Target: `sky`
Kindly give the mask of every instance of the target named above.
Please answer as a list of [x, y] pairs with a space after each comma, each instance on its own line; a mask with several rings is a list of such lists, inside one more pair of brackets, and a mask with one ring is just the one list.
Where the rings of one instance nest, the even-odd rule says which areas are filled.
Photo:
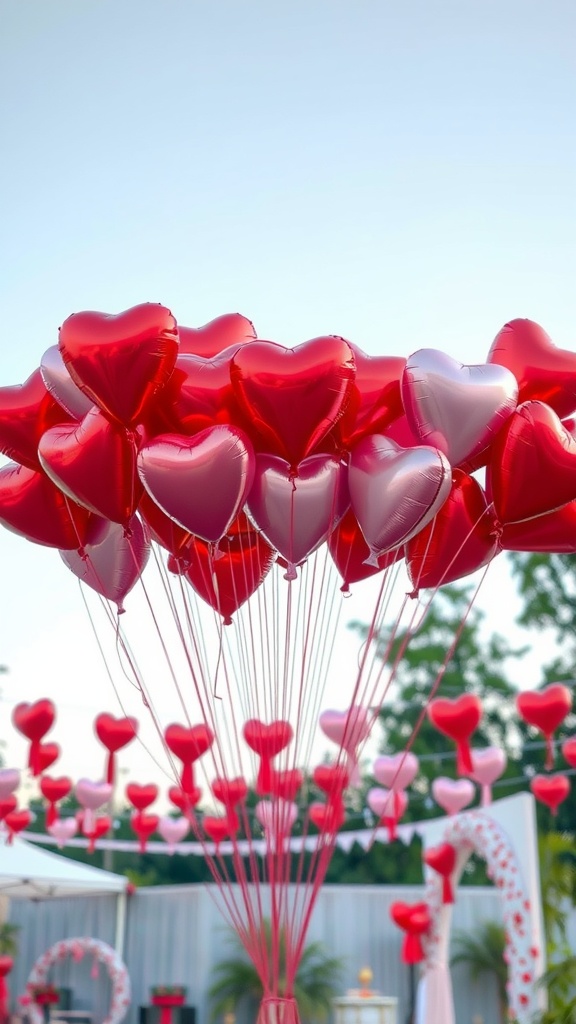
[[[289, 3], [178, 0], [5, 0], [0, 7], [0, 324], [0, 385], [20, 384], [38, 365], [66, 316], [83, 308], [115, 313], [144, 301], [163, 302], [186, 326], [198, 326], [225, 312], [239, 311], [253, 320], [259, 336], [291, 346], [326, 332], [344, 335], [369, 354], [407, 355], [420, 347], [437, 347], [466, 363], [483, 362], [496, 333], [508, 319], [524, 315], [542, 324], [560, 347], [574, 347], [576, 242], [575, 11], [572, 0], [446, 0], [394, 3], [383, 0], [293, 0]], [[76, 583], [56, 554], [1, 531], [0, 661], [11, 670], [2, 679], [0, 710], [7, 763], [22, 765], [25, 742], [15, 739], [8, 721], [14, 702], [51, 695], [61, 711], [55, 737], [65, 747], [61, 770], [95, 778], [101, 770], [101, 753], [91, 737], [91, 720], [98, 711], [120, 712], [95, 644]], [[504, 560], [490, 574], [479, 600], [492, 623], [513, 633], [514, 592]], [[136, 776], [153, 775], [147, 748], [127, 751], [122, 764]], [[155, 692], [167, 717], [174, 712], [162, 679]], [[343, 630], [340, 655], [355, 663], [350, 634]], [[537, 664], [530, 662], [522, 683], [537, 683]], [[126, 699], [135, 713], [139, 703], [129, 689]]]

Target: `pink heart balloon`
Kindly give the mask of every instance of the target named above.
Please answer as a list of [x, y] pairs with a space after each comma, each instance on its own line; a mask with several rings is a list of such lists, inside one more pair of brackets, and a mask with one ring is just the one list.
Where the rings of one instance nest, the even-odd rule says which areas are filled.
[[190, 824], [187, 818], [183, 817], [170, 817], [161, 817], [158, 824], [157, 830], [168, 846], [170, 854], [174, 852], [174, 848], [176, 844], [182, 841], [189, 832]]
[[442, 352], [434, 349], [421, 349], [409, 357], [400, 383], [405, 412], [410, 427], [423, 443], [437, 447], [455, 467], [489, 446], [497, 433], [516, 407], [518, 396], [518, 385], [512, 373], [504, 367], [491, 364], [473, 366], [463, 365]]
[[271, 838], [288, 835], [295, 823], [298, 815], [298, 805], [293, 802], [280, 799], [274, 801], [266, 800], [260, 801], [256, 806], [255, 811], [256, 817], [264, 830], [268, 838]]
[[72, 838], [77, 833], [77, 824], [76, 819], [72, 817], [66, 818], [57, 818], [51, 825], [47, 826], [47, 832], [57, 840], [58, 848], [63, 848], [66, 842]]
[[102, 520], [94, 534], [94, 540], [86, 544], [81, 555], [78, 551], [59, 551], [62, 560], [77, 578], [107, 599], [117, 603], [119, 612], [123, 611], [123, 600], [139, 579], [147, 563], [150, 552], [150, 540], [148, 530], [137, 516], [129, 521], [127, 531], [121, 525]]
[[393, 791], [389, 789], [385, 788], [374, 787], [369, 790], [367, 796], [367, 802], [369, 807], [379, 820], [390, 819], [394, 819], [399, 820], [405, 812], [408, 804], [408, 798], [405, 792], [398, 790]]
[[138, 456], [138, 472], [148, 494], [166, 514], [185, 529], [209, 543], [216, 543], [225, 535], [244, 504], [254, 478], [254, 455], [251, 443], [241, 430], [232, 425], [220, 424], [200, 432], [192, 437], [176, 434], [161, 435], [143, 447]]
[[87, 810], [97, 810], [105, 804], [110, 801], [113, 788], [111, 784], [101, 781], [96, 782], [83, 778], [75, 784], [75, 793], [79, 803]]
[[320, 727], [325, 736], [338, 745], [349, 754], [354, 754], [359, 744], [368, 737], [374, 720], [374, 711], [358, 705], [353, 705], [348, 709], [341, 711], [329, 709], [321, 713], [319, 720]]
[[41, 376], [47, 389], [62, 408], [75, 418], [81, 420], [92, 407], [93, 403], [77, 386], [70, 376], [57, 345], [49, 347], [42, 357], [40, 367]]
[[473, 770], [471, 778], [482, 787], [482, 805], [486, 807], [491, 801], [491, 786], [505, 771], [507, 764], [507, 758], [504, 750], [498, 747], [488, 747], [481, 749], [471, 749], [471, 755]]
[[388, 755], [382, 755], [374, 761], [373, 772], [376, 779], [381, 785], [397, 791], [406, 789], [411, 785], [419, 770], [419, 760], [411, 751]]
[[473, 783], [468, 779], [453, 780], [445, 777], [439, 777], [432, 782], [432, 794], [435, 801], [448, 815], [454, 815], [470, 804], [475, 797], [475, 788]]
[[431, 521], [450, 494], [452, 473], [450, 465], [442, 453], [435, 448], [420, 446], [405, 450], [388, 438], [380, 435], [371, 435], [358, 443], [351, 453], [349, 471], [349, 484], [352, 507], [372, 556], [365, 563], [377, 565], [378, 556], [405, 543]]
[[0, 799], [5, 799], [11, 795], [20, 785], [20, 772], [16, 769], [0, 769]]
[[256, 459], [256, 470], [253, 485], [247, 503], [249, 514], [266, 539], [289, 563], [287, 578], [295, 579], [295, 566], [305, 560], [328, 536], [349, 508], [349, 500], [344, 463], [326, 455], [311, 456], [298, 464], [298, 474], [294, 477], [289, 463], [277, 456], [259, 455]]

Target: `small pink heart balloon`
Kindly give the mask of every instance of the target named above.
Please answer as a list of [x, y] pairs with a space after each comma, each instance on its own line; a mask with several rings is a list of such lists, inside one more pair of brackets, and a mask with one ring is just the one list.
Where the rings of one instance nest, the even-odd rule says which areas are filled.
[[268, 839], [273, 840], [289, 835], [296, 821], [298, 814], [298, 805], [293, 802], [280, 799], [274, 801], [268, 800], [260, 801], [256, 806], [255, 811], [256, 817], [264, 830]]
[[20, 772], [16, 769], [0, 769], [0, 799], [4, 799], [11, 795], [16, 790], [20, 784]]
[[75, 793], [79, 803], [84, 808], [83, 823], [83, 831], [85, 835], [89, 835], [94, 830], [95, 824], [95, 819], [94, 812], [111, 800], [113, 789], [111, 784], [101, 781], [97, 782], [82, 778], [76, 784], [75, 789]]
[[473, 769], [471, 778], [482, 787], [482, 806], [487, 806], [491, 801], [491, 786], [505, 771], [507, 764], [507, 758], [505, 753], [500, 747], [488, 747], [481, 749], [472, 749], [471, 754]]
[[57, 840], [58, 848], [62, 849], [65, 845], [67, 841], [71, 839], [77, 832], [77, 823], [74, 817], [58, 818], [51, 825], [47, 826], [47, 832]]
[[398, 820], [402, 817], [406, 810], [408, 803], [408, 798], [405, 792], [396, 790], [393, 791], [387, 788], [373, 787], [368, 791], [367, 798], [367, 802], [369, 807], [379, 820], [394, 819]]
[[182, 841], [189, 831], [190, 825], [188, 819], [184, 817], [171, 817], [168, 816], [160, 818], [157, 830], [168, 846], [168, 852], [173, 855], [176, 844]]
[[432, 794], [435, 801], [448, 815], [455, 815], [471, 803], [475, 795], [475, 788], [473, 783], [468, 779], [453, 780], [445, 777], [439, 777], [432, 782]]
[[388, 755], [382, 755], [374, 761], [373, 772], [376, 779], [381, 785], [397, 791], [406, 789], [411, 785], [419, 770], [419, 760], [411, 751]]
[[369, 736], [375, 717], [374, 712], [370, 709], [357, 705], [353, 705], [348, 709], [340, 711], [330, 709], [322, 712], [319, 718], [319, 725], [325, 736], [344, 750], [348, 756], [348, 764], [351, 785], [358, 785], [360, 780], [357, 758], [357, 747]]

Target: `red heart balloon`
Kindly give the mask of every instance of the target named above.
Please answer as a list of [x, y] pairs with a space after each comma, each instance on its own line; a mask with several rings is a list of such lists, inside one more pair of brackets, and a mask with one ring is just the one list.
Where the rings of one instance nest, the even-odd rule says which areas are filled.
[[171, 553], [175, 558], [179, 558], [184, 548], [192, 542], [193, 538], [189, 531], [185, 530], [172, 520], [144, 490], [141, 497], [138, 510], [140, 516], [149, 529], [152, 539]]
[[233, 808], [246, 800], [248, 793], [248, 787], [243, 777], [231, 778], [233, 779], [221, 778], [215, 778], [212, 783], [212, 792], [215, 798], [221, 802], [228, 809]]
[[49, 767], [57, 761], [60, 756], [61, 752], [60, 746], [57, 743], [52, 742], [48, 743], [40, 743], [38, 749], [38, 761], [39, 775], [46, 771]]
[[110, 752], [116, 752], [128, 745], [138, 735], [138, 721], [131, 717], [124, 717], [116, 718], [108, 713], [101, 713], [94, 721], [95, 732], [102, 745]]
[[11, 834], [16, 834], [26, 829], [30, 824], [32, 820], [32, 813], [27, 809], [20, 809], [18, 810], [12, 810], [4, 816], [4, 823]]
[[66, 777], [60, 777], [56, 778], [45, 775], [40, 779], [40, 790], [45, 799], [50, 803], [54, 803], [63, 799], [71, 792], [72, 786], [72, 782], [70, 778]]
[[530, 789], [537, 800], [549, 807], [553, 815], [555, 816], [561, 803], [565, 801], [570, 793], [570, 781], [564, 774], [556, 774], [554, 775], [537, 775], [532, 778], [530, 782]]
[[158, 787], [154, 784], [148, 784], [142, 785], [135, 783], [129, 783], [126, 787], [126, 796], [129, 802], [139, 811], [143, 811], [154, 803], [158, 795]]
[[343, 447], [349, 448], [368, 434], [379, 433], [387, 433], [387, 426], [404, 414], [400, 388], [400, 379], [406, 364], [405, 359], [398, 357], [370, 357], [354, 345], [349, 343], [354, 355], [356, 366], [356, 374], [348, 405], [343, 415], [337, 424], [335, 431]]
[[228, 817], [205, 816], [202, 823], [206, 835], [217, 845], [222, 841], [230, 837], [231, 833], [234, 829], [235, 822], [231, 822]]
[[504, 524], [520, 522], [550, 513], [576, 499], [576, 441], [549, 407], [540, 402], [529, 402], [520, 407], [509, 419], [495, 440], [489, 470], [488, 482], [498, 518]]
[[11, 795], [0, 800], [0, 822], [5, 819], [6, 815], [14, 811], [17, 807], [17, 799], [15, 795]]
[[238, 313], [232, 313], [223, 315], [198, 328], [179, 327], [180, 352], [207, 358], [212, 358], [231, 346], [238, 347], [254, 340], [257, 336], [254, 326], [250, 320]]
[[396, 901], [390, 905], [390, 916], [392, 920], [397, 926], [403, 930], [409, 930], [411, 920], [414, 914], [419, 915], [428, 910], [427, 904], [421, 902], [413, 904], [409, 904], [403, 901]]
[[342, 764], [333, 764], [331, 765], [323, 764], [314, 768], [313, 775], [313, 780], [316, 786], [324, 792], [331, 798], [340, 797], [349, 784], [350, 779], [348, 770], [346, 766]]
[[354, 354], [347, 342], [340, 338], [328, 336], [316, 338], [291, 350], [270, 342], [253, 342], [239, 349], [232, 362], [231, 379], [238, 402], [251, 422], [252, 437], [257, 449], [280, 455], [294, 467], [310, 454], [331, 429], [346, 407], [351, 395], [355, 376]]
[[403, 547], [379, 556], [377, 565], [366, 564], [371, 554], [353, 511], [350, 508], [328, 538], [328, 547], [332, 558], [344, 582], [341, 590], [345, 593], [349, 591], [350, 584], [358, 582], [386, 569], [405, 556]]
[[246, 743], [256, 754], [267, 759], [273, 758], [288, 746], [293, 737], [293, 729], [288, 721], [278, 720], [268, 724], [256, 719], [251, 719], [245, 723], [242, 732]]
[[15, 728], [23, 735], [32, 742], [41, 740], [51, 728], [54, 723], [56, 715], [56, 707], [50, 699], [42, 699], [32, 703], [22, 703], [15, 706], [12, 713], [12, 721]]
[[436, 847], [431, 847], [426, 850], [423, 855], [424, 862], [443, 877], [443, 903], [454, 903], [454, 898], [450, 877], [453, 873], [456, 866], [457, 854], [456, 848], [450, 843], [443, 843]]
[[489, 507], [483, 490], [476, 480], [459, 470], [453, 470], [452, 487], [448, 499], [430, 523], [407, 543], [406, 556], [410, 578], [415, 589], [436, 587], [450, 583], [472, 573], [492, 560], [498, 552], [497, 525], [495, 517]]
[[275, 553], [259, 533], [252, 530], [226, 537], [219, 542], [217, 554], [202, 540], [193, 540], [181, 556], [186, 565], [186, 576], [193, 589], [213, 608], [223, 616], [224, 624], [230, 624], [234, 613], [243, 605], [262, 583], [274, 563]]
[[126, 524], [136, 510], [143, 488], [136, 473], [137, 446], [133, 437], [123, 428], [109, 422], [99, 410], [93, 408], [79, 424], [63, 424], [46, 431], [39, 442], [38, 453], [42, 467], [55, 484], [74, 501], [112, 522]]
[[174, 786], [169, 788], [168, 795], [171, 802], [184, 813], [188, 812], [200, 802], [202, 795], [202, 791], [199, 787], [194, 788], [192, 792], [187, 793], [179, 787]]
[[335, 833], [341, 828], [345, 821], [345, 810], [342, 801], [336, 800], [330, 800], [326, 803], [312, 803], [309, 808], [309, 818], [313, 825], [322, 833]]
[[164, 735], [166, 744], [170, 750], [183, 763], [183, 769], [181, 777], [181, 788], [188, 794], [193, 794], [196, 790], [192, 765], [208, 751], [214, 742], [214, 734], [206, 724], [199, 724], [188, 728], [178, 724], [171, 724], [166, 729]]
[[227, 349], [210, 360], [191, 355], [180, 355], [170, 379], [152, 408], [148, 422], [154, 434], [174, 433], [192, 435], [218, 424], [238, 423], [240, 414], [235, 401], [230, 376], [232, 359], [237, 350], [238, 346]]
[[500, 546], [505, 550], [528, 552], [559, 553], [576, 553], [576, 501], [572, 501], [557, 511], [522, 522], [504, 525], [500, 538]]
[[131, 827], [138, 837], [140, 841], [140, 852], [144, 852], [146, 841], [157, 830], [159, 823], [159, 816], [155, 815], [147, 815], [139, 812], [132, 815], [131, 820]]
[[452, 700], [443, 698], [434, 699], [428, 706], [428, 716], [433, 725], [442, 733], [455, 741], [457, 748], [457, 770], [460, 775], [473, 774], [473, 769], [468, 740], [480, 723], [482, 716], [482, 705], [480, 699], [472, 694], [464, 694]]
[[19, 463], [35, 470], [40, 469], [37, 451], [40, 438], [45, 431], [56, 424], [70, 420], [69, 416], [47, 391], [40, 370], [38, 369], [21, 385], [0, 388], [0, 452]]
[[566, 739], [562, 746], [562, 753], [565, 760], [571, 767], [576, 768], [576, 736]]
[[[112, 821], [110, 817], [106, 815], [102, 815], [94, 818], [94, 827], [90, 834], [83, 833], [90, 839], [94, 841], [106, 835], [112, 829]], [[78, 816], [80, 829], [82, 827], [82, 820], [83, 816], [82, 814]], [[89, 852], [93, 852], [93, 848], [89, 848]]]
[[516, 319], [506, 324], [497, 335], [490, 350], [488, 361], [507, 367], [515, 376], [519, 386], [519, 402], [538, 400], [546, 403], [561, 417], [570, 415], [576, 408], [576, 353], [556, 348], [546, 332], [535, 322], [525, 319]]
[[516, 700], [517, 710], [521, 717], [527, 724], [537, 728], [542, 732], [547, 741], [546, 769], [552, 768], [554, 760], [554, 753], [551, 738], [556, 729], [560, 726], [572, 708], [572, 696], [570, 690], [565, 686], [559, 683], [547, 685], [542, 691], [525, 691], [517, 695]]
[[294, 801], [303, 784], [303, 773], [298, 769], [287, 769], [282, 771], [276, 771], [272, 770], [270, 778], [270, 794], [280, 799], [290, 802]]
[[0, 522], [8, 529], [36, 543], [64, 550], [72, 550], [82, 547], [89, 537], [94, 516], [64, 495], [42, 471], [37, 472], [25, 467], [10, 464], [0, 468]]
[[111, 418], [127, 426], [133, 426], [139, 422], [148, 404], [167, 381], [174, 367], [178, 353], [178, 338], [176, 322], [170, 311], [161, 305], [149, 303], [136, 306], [117, 315], [109, 315], [98, 312], [80, 312], [69, 317], [59, 331], [59, 348], [70, 375], [79, 388], [87, 395]]

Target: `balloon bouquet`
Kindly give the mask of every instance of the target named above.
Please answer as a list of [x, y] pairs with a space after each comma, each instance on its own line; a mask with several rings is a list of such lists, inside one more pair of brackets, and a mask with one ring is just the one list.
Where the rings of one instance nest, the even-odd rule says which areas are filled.
[[[541, 329], [529, 321], [513, 321], [499, 333], [484, 366], [464, 366], [439, 351], [424, 349], [408, 357], [370, 357], [339, 336], [321, 336], [292, 349], [257, 339], [250, 321], [234, 313], [198, 329], [179, 327], [168, 308], [146, 303], [115, 316], [83, 311], [68, 318], [38, 368], [22, 386], [0, 389], [0, 449], [15, 462], [0, 469], [0, 522], [31, 541], [56, 548], [69, 569], [101, 598], [102, 626], [111, 628], [124, 665], [153, 716], [173, 770], [178, 773], [178, 800], [201, 842], [225, 910], [258, 968], [264, 990], [262, 1024], [296, 1021], [295, 981], [308, 925], [345, 812], [346, 791], [354, 782], [359, 757], [392, 681], [402, 648], [387, 671], [376, 641], [385, 625], [389, 653], [402, 620], [405, 647], [439, 586], [485, 567], [502, 550], [576, 551], [576, 442], [561, 421], [576, 409], [576, 356], [556, 349]], [[375, 577], [368, 634], [354, 677], [346, 682], [347, 710], [323, 712], [320, 726], [337, 749], [332, 763], [318, 765], [306, 781], [326, 683], [337, 670], [330, 661], [345, 592]], [[155, 711], [155, 685], [141, 668], [130, 639], [130, 615], [122, 616], [124, 598], [139, 580], [149, 620], [134, 623], [136, 634], [155, 633], [167, 667], [161, 686], [175, 686], [185, 721], [164, 724]], [[297, 800], [306, 784], [319, 796], [302, 812]], [[304, 836], [296, 855], [288, 838], [296, 826]], [[472, 475], [487, 466], [485, 487]], [[246, 808], [256, 798], [256, 823]]]

